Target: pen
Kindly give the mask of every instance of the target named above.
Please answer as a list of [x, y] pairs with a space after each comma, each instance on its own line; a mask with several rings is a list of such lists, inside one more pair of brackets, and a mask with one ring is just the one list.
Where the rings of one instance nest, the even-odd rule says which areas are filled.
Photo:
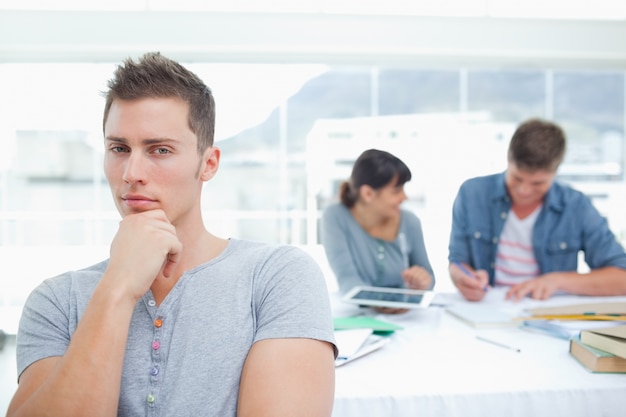
[[487, 339], [481, 336], [476, 336], [477, 339], [506, 349], [512, 350], [516, 352], [521, 352], [521, 349], [506, 345], [489, 339]]
[[[473, 273], [470, 272], [464, 265], [457, 261], [453, 263], [463, 272], [463, 273], [469, 277], [476, 279], [476, 278]], [[486, 286], [483, 288], [485, 292], [488, 290], [488, 286]]]
[[402, 255], [403, 261], [403, 262], [405, 269], [410, 267], [408, 248], [406, 240], [406, 237], [404, 233], [399, 233], [398, 238]]

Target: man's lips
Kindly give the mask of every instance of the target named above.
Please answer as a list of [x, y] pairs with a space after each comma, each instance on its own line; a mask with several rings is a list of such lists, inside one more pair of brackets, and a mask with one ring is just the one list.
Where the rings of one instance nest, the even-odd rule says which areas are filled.
[[137, 195], [122, 195], [122, 200], [126, 206], [133, 208], [138, 208], [145, 207], [152, 204], [156, 202], [156, 200], [150, 198], [145, 196]]

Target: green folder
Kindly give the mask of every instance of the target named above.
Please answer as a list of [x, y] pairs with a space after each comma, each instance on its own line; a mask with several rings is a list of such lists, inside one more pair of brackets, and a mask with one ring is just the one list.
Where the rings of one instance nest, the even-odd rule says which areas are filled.
[[396, 330], [404, 329], [403, 327], [389, 322], [366, 316], [355, 316], [353, 317], [344, 317], [334, 318], [334, 329], [337, 330], [363, 328], [372, 329], [374, 334], [383, 335], [390, 335]]

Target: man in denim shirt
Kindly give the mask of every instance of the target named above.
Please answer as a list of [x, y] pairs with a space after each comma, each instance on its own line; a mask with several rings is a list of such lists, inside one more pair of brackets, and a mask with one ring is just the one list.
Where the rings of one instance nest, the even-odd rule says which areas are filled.
[[[473, 301], [481, 300], [489, 286], [504, 285], [510, 286], [505, 297], [517, 300], [526, 296], [538, 299], [547, 299], [557, 291], [596, 296], [626, 294], [626, 253], [610, 230], [606, 221], [583, 193], [555, 181], [556, 172], [565, 152], [565, 136], [560, 127], [550, 122], [534, 119], [521, 124], [514, 134], [509, 145], [507, 170], [503, 173], [470, 179], [461, 186], [454, 203], [452, 228], [449, 246], [449, 273], [455, 285], [466, 299]], [[591, 271], [584, 274], [577, 273], [579, 250], [584, 252], [585, 260]]]

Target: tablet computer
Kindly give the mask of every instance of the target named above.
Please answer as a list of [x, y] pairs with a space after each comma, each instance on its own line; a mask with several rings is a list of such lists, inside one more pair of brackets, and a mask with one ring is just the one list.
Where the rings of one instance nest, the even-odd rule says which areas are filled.
[[429, 306], [435, 295], [434, 291], [424, 290], [418, 290], [399, 288], [378, 287], [368, 286], [358, 286], [353, 288], [344, 295], [342, 300], [349, 303], [366, 306], [401, 308], [424, 308]]

